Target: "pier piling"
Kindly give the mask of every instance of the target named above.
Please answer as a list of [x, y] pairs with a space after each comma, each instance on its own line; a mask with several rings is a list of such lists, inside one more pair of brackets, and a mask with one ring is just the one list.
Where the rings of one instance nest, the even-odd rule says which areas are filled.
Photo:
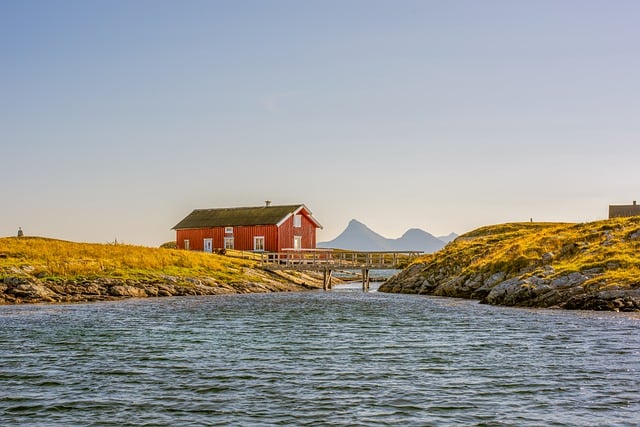
[[369, 271], [368, 269], [363, 269], [362, 272], [362, 288], [363, 292], [367, 292], [369, 289], [370, 284]]
[[330, 290], [332, 289], [332, 285], [331, 281], [332, 277], [332, 270], [328, 269], [324, 269], [323, 280], [323, 290]]

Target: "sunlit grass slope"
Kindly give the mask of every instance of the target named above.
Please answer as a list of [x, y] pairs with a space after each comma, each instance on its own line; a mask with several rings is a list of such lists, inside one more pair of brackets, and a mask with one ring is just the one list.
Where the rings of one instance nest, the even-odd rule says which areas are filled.
[[425, 270], [440, 270], [467, 277], [503, 272], [507, 277], [543, 275], [549, 278], [564, 276], [573, 272], [589, 272], [591, 278], [584, 284], [584, 288], [603, 289], [611, 286], [640, 287], [640, 217], [632, 217], [577, 224], [557, 223], [514, 223], [483, 227], [461, 236], [438, 253], [414, 261], [425, 266]]
[[101, 277], [118, 278], [147, 279], [162, 276], [185, 277], [209, 277], [222, 282], [231, 282], [247, 280], [246, 269], [255, 266], [255, 262], [219, 255], [160, 248], [152, 248], [128, 245], [79, 243], [36, 237], [9, 238], [0, 238], [0, 278], [21, 271], [27, 272], [31, 275], [48, 280]]

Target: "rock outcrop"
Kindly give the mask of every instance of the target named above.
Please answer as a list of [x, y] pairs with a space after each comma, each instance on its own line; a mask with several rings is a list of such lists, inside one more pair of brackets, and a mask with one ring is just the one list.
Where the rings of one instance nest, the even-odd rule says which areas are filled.
[[306, 290], [321, 287], [321, 282], [317, 277], [297, 275], [297, 277], [288, 276], [286, 272], [270, 273], [259, 271], [252, 272], [255, 277], [261, 279], [254, 282], [222, 283], [209, 278], [190, 278], [167, 276], [151, 279], [127, 279], [109, 278], [62, 280], [49, 281], [32, 276], [23, 271], [19, 274], [0, 278], [0, 304], [49, 303], [73, 303], [116, 300], [120, 299], [196, 295], [218, 295], [223, 294], [281, 292]]
[[479, 299], [482, 303], [511, 306], [623, 311], [640, 311], [640, 246], [638, 241], [640, 234], [640, 218], [603, 221], [586, 224], [509, 224], [483, 228], [462, 236], [437, 253], [409, 267], [383, 284], [379, 290], [383, 292], [408, 293]]

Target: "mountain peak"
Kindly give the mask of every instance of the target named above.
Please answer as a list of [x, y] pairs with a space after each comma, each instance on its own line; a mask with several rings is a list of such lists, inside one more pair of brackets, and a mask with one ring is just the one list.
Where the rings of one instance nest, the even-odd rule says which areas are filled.
[[356, 231], [361, 230], [364, 232], [369, 232], [374, 233], [372, 230], [363, 223], [355, 219], [351, 219], [343, 233], [346, 232], [358, 232]]
[[434, 237], [433, 235], [421, 229], [416, 228], [412, 228], [408, 230], [402, 235], [401, 239], [407, 237], [428, 236]]
[[371, 229], [361, 222], [355, 219], [351, 219], [343, 232], [337, 237], [331, 241], [318, 243], [317, 247], [330, 248], [337, 248], [349, 250], [364, 251], [422, 251], [426, 253], [434, 252], [445, 246], [446, 242], [442, 241], [426, 231], [416, 228], [409, 229], [399, 239], [390, 239], [382, 236]]

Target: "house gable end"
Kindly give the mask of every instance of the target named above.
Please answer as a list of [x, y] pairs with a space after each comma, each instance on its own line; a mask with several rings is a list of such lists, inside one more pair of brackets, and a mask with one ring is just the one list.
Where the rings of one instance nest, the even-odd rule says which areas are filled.
[[316, 228], [323, 228], [321, 224], [314, 218], [310, 210], [304, 205], [300, 205], [296, 210], [290, 213], [276, 224], [279, 228], [283, 224], [292, 216], [303, 212], [306, 217], [313, 223]]

